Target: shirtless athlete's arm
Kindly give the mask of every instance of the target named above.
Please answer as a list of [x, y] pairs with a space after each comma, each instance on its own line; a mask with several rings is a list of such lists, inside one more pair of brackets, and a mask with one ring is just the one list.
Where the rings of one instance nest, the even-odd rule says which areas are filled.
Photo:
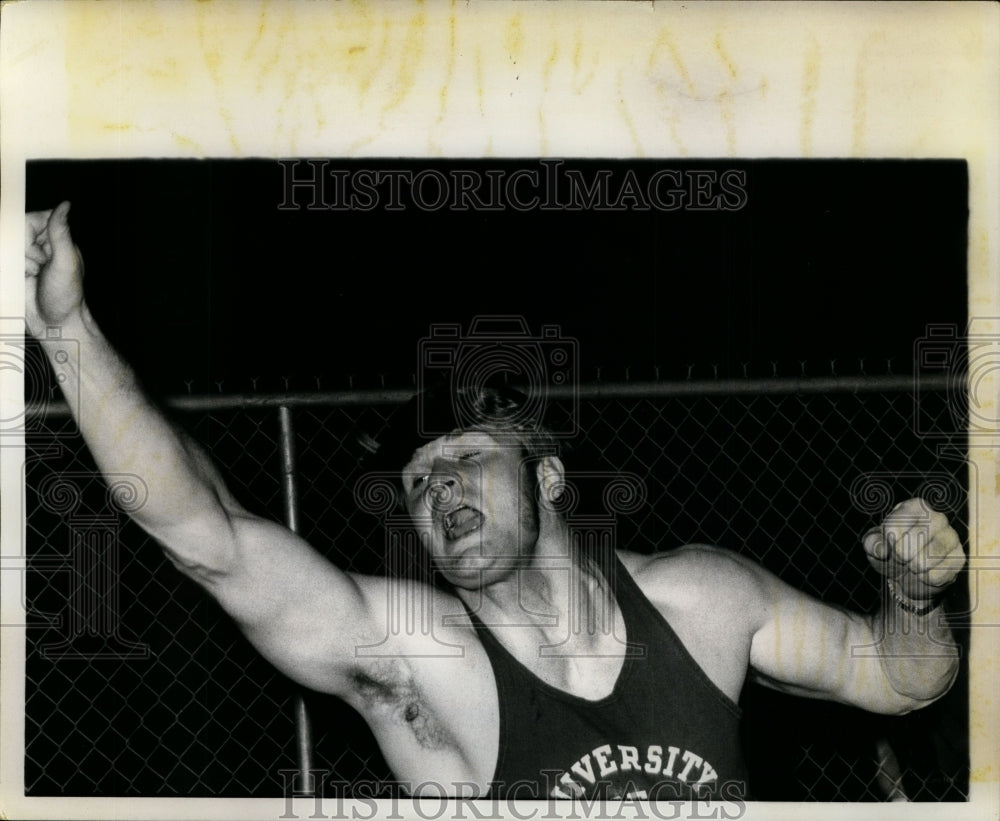
[[[483, 652], [467, 631], [437, 625], [432, 639], [429, 630], [386, 637], [386, 580], [341, 572], [288, 528], [248, 512], [237, 502], [204, 452], [165, 418], [142, 391], [133, 372], [106, 341], [84, 301], [82, 257], [72, 241], [67, 221], [68, 203], [53, 210], [26, 215], [26, 325], [31, 336], [44, 340], [47, 328], [60, 327], [62, 337], [79, 341], [79, 367], [60, 362], [63, 389], [84, 438], [103, 474], [135, 474], [148, 488], [148, 501], [131, 517], [160, 543], [171, 563], [213, 595], [257, 649], [282, 672], [308, 688], [342, 697], [359, 710], [371, 726], [398, 778], [475, 779], [493, 765], [480, 760], [496, 754], [477, 737], [463, 738], [464, 716], [482, 710], [483, 688], [471, 687], [467, 665]], [[404, 593], [432, 603], [435, 616], [454, 610], [459, 604], [444, 594], [425, 588]], [[440, 646], [423, 646], [440, 639], [462, 646], [467, 658], [419, 660], [440, 651]], [[384, 654], [379, 658], [358, 658], [356, 647], [381, 643]], [[463, 677], [455, 674], [458, 664], [465, 664]]]

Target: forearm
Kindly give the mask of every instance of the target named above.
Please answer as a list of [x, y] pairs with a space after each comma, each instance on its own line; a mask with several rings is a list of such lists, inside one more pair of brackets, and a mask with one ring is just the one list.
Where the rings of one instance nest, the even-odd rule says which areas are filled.
[[886, 594], [881, 609], [870, 618], [870, 623], [885, 678], [891, 688], [904, 702], [912, 701], [911, 709], [918, 708], [944, 695], [950, 688], [958, 673], [960, 650], [948, 625], [943, 609], [939, 606], [923, 615], [907, 612], [895, 602], [891, 595]]
[[751, 644], [751, 666], [761, 683], [782, 691], [806, 697], [830, 699], [875, 713], [896, 715], [922, 708], [947, 692], [957, 673], [960, 654], [939, 607], [923, 617], [904, 612], [888, 594], [880, 611], [866, 615], [821, 602], [793, 588], [759, 567], [753, 572], [761, 589], [759, 623]]
[[45, 343], [41, 347], [60, 376], [61, 387], [82, 434], [104, 477], [127, 474], [138, 477], [143, 486], [142, 501], [130, 514], [134, 520], [166, 546], [173, 557], [183, 563], [215, 565], [225, 561], [225, 538], [212, 539], [208, 545], [203, 537], [207, 526], [212, 532], [225, 533], [227, 515], [238, 508], [209, 459], [195, 443], [167, 419], [142, 390], [133, 371], [106, 340], [85, 306], [61, 325], [61, 338], [79, 344], [79, 360], [58, 361], [59, 346]]

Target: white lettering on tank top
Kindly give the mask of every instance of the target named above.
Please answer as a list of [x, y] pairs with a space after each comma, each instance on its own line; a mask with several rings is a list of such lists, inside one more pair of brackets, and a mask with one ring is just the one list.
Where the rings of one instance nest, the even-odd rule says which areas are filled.
[[[618, 775], [616, 780], [628, 782], [628, 773], [641, 771], [652, 777], [661, 776], [697, 786], [710, 784], [718, 780], [718, 773], [711, 763], [695, 752], [674, 746], [666, 746], [667, 754], [665, 763], [662, 745], [650, 745], [643, 751], [636, 746], [603, 744], [586, 753], [562, 773], [550, 793], [552, 797], [563, 798], [581, 797], [587, 794], [586, 785], [597, 785], [599, 778], [607, 781], [609, 776]], [[624, 797], [638, 798], [645, 794], [645, 790], [639, 789]], [[595, 761], [598, 769], [595, 774]]]

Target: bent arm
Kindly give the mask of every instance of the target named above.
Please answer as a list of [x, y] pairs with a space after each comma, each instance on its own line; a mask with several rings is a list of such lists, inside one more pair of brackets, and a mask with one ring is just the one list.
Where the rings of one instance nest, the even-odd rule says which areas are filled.
[[752, 639], [750, 662], [753, 679], [772, 688], [800, 696], [830, 699], [877, 713], [900, 714], [923, 707], [946, 694], [958, 672], [959, 652], [949, 628], [943, 622], [939, 609], [920, 617], [894, 608], [891, 598], [875, 615], [861, 615], [817, 601], [784, 583], [761, 568], [754, 568], [755, 581], [760, 592], [762, 618]]
[[817, 602], [784, 584], [759, 567], [756, 572], [764, 616], [751, 644], [751, 664], [765, 683], [790, 692], [831, 698], [875, 712], [900, 714], [925, 706], [947, 693], [958, 673], [960, 652], [941, 609], [941, 595], [954, 581], [966, 561], [961, 541], [943, 514], [932, 510], [923, 499], [910, 499], [893, 508], [879, 527], [872, 528], [862, 540], [869, 561], [886, 581], [880, 610], [872, 616], [861, 616]]
[[758, 563], [737, 553], [703, 545], [689, 545], [647, 562], [641, 576], [644, 586], [698, 662], [724, 693], [737, 700], [746, 678], [780, 691], [804, 697], [831, 700], [879, 713], [900, 714], [925, 706], [945, 694], [958, 671], [959, 655], [952, 634], [940, 618], [940, 610], [920, 616], [898, 611], [890, 598], [875, 615], [861, 615], [822, 602], [790, 586]]

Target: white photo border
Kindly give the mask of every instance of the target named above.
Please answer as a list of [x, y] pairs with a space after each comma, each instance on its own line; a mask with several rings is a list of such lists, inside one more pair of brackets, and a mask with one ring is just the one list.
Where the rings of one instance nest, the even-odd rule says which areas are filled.
[[[718, 157], [959, 158], [969, 162], [969, 316], [993, 322], [991, 333], [1000, 333], [1000, 197], [997, 135], [1000, 131], [1000, 13], [993, 3], [506, 3], [420, 3], [100, 2], [46, 3], [5, 3], [0, 38], [0, 104], [3, 108], [0, 317], [17, 318], [23, 307], [22, 258], [25, 161], [44, 158], [205, 157]], [[282, 800], [25, 798], [23, 792], [24, 628], [0, 627], [0, 813], [16, 818], [279, 818], [286, 809]], [[970, 801], [947, 806], [952, 819], [995, 818], [1000, 810], [998, 699], [1000, 631], [972, 629]], [[15, 624], [19, 604], [23, 443], [13, 441], [0, 452], [2, 495], [2, 623]], [[968, 513], [981, 540], [969, 548], [980, 589], [996, 590], [997, 554], [996, 486], [980, 481]], [[940, 806], [751, 804], [747, 818], [906, 817], [940, 812]], [[996, 437], [971, 451], [978, 476], [998, 476]], [[5, 373], [0, 387], [5, 419], [24, 401], [19, 376]], [[994, 595], [981, 602], [976, 620], [996, 625], [1000, 611]], [[997, 373], [980, 396], [1000, 397]], [[294, 805], [302, 819], [314, 812], [310, 799]]]

